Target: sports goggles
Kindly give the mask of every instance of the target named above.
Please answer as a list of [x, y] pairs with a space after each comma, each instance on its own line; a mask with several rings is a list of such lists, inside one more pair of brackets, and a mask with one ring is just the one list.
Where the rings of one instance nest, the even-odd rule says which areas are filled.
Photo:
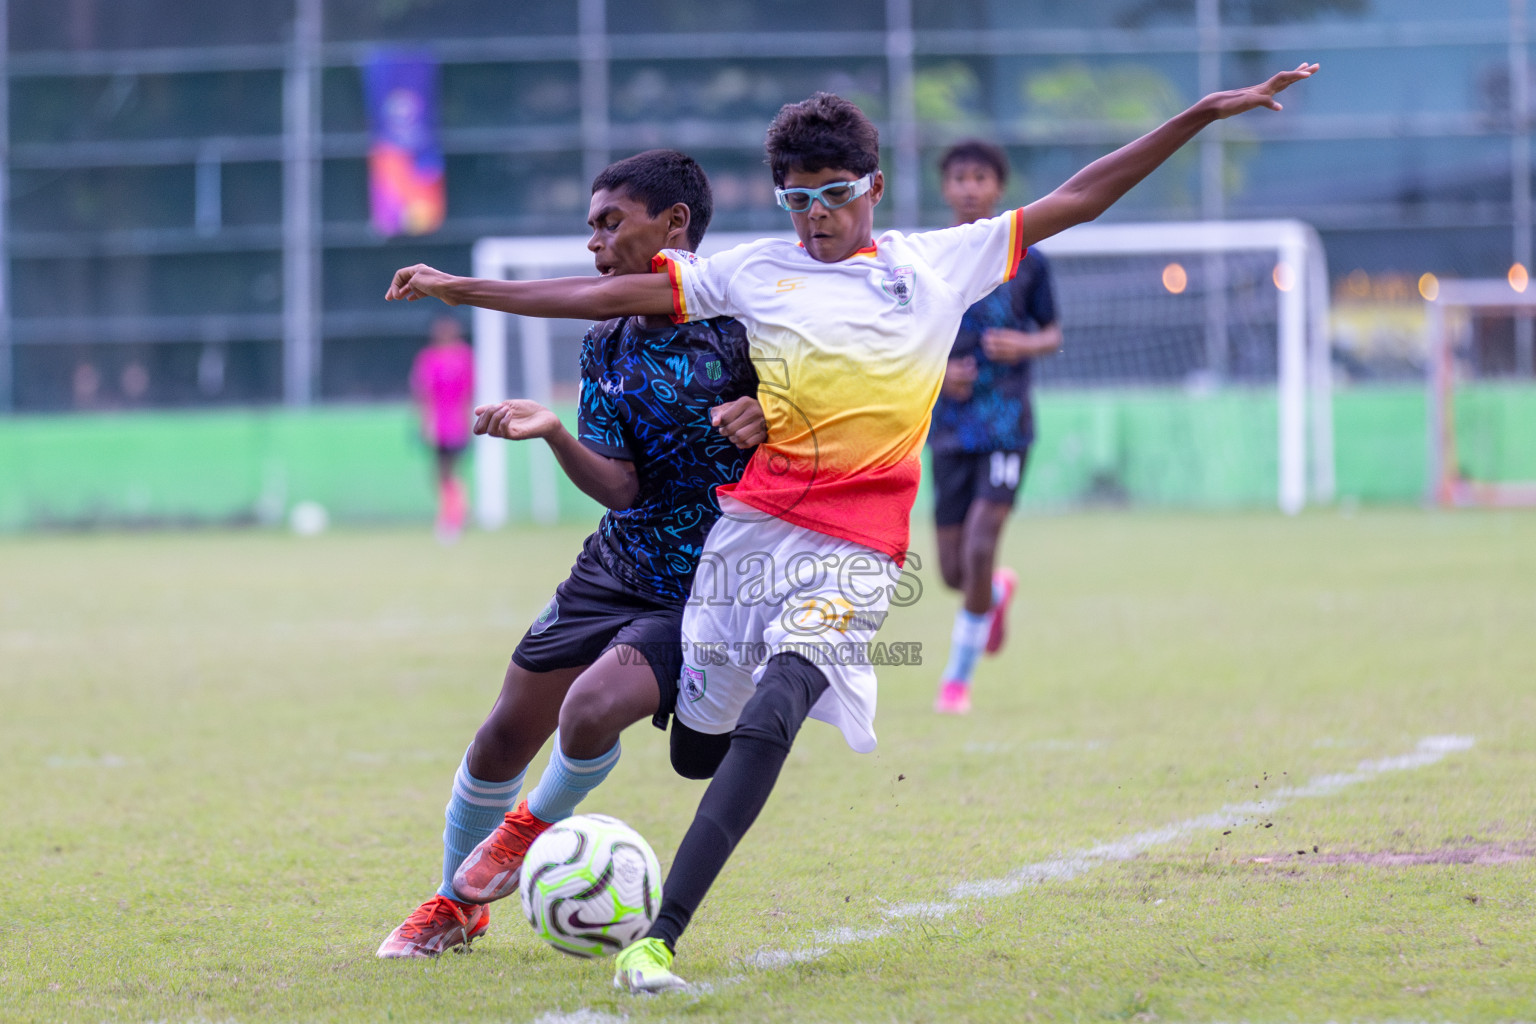
[[872, 173], [851, 182], [835, 182], [816, 188], [775, 188], [775, 194], [778, 205], [786, 211], [798, 213], [808, 212], [818, 199], [828, 211], [842, 207], [869, 191], [873, 183]]

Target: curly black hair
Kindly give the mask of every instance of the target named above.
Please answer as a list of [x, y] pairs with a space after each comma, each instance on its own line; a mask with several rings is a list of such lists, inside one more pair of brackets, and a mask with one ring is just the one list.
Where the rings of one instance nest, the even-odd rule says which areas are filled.
[[782, 187], [787, 173], [792, 171], [813, 172], [830, 168], [846, 170], [861, 176], [877, 170], [879, 165], [879, 133], [876, 127], [857, 105], [831, 93], [819, 92], [802, 102], [783, 106], [769, 127], [766, 139], [766, 153], [775, 184]]
[[592, 194], [604, 190], [622, 190], [636, 201], [645, 203], [648, 216], [653, 217], [677, 203], [687, 204], [691, 214], [687, 234], [689, 248], [696, 249], [703, 238], [712, 216], [713, 204], [711, 188], [706, 173], [694, 159], [678, 151], [667, 149], [652, 149], [612, 163], [596, 176], [592, 184]]
[[959, 163], [974, 164], [989, 167], [994, 171], [1000, 185], [1006, 185], [1009, 174], [1009, 163], [1006, 153], [997, 145], [978, 139], [969, 139], [957, 143], [948, 148], [940, 158], [939, 167], [941, 175], [947, 174], [951, 166]]

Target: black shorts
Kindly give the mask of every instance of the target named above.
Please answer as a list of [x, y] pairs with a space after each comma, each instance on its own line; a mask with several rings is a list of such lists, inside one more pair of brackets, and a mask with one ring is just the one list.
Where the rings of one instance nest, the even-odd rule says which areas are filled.
[[1028, 449], [1017, 451], [970, 452], [932, 452], [931, 461], [936, 495], [935, 522], [937, 526], [953, 526], [963, 523], [973, 502], [983, 500], [1012, 507], [1023, 479], [1028, 453]]
[[570, 573], [516, 647], [511, 660], [528, 671], [539, 672], [590, 665], [610, 648], [621, 644], [637, 649], [651, 666], [662, 698], [652, 723], [664, 731], [676, 700], [677, 683], [682, 667], [681, 629], [683, 605], [667, 603], [637, 593], [607, 572], [592, 549], [599, 541], [596, 534], [589, 536]]

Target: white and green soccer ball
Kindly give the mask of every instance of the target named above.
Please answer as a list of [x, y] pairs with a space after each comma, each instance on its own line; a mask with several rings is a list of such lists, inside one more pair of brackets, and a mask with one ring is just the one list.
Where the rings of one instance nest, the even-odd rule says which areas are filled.
[[537, 935], [562, 953], [586, 958], [612, 955], [645, 935], [659, 910], [662, 895], [660, 866], [645, 838], [617, 819], [596, 813], [570, 817], [551, 826], [531, 844], [523, 865], [519, 888], [524, 913]]

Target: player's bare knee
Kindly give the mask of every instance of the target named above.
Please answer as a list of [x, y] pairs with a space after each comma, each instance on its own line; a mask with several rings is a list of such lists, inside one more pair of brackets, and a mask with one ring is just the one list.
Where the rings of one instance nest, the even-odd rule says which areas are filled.
[[514, 753], [518, 742], [518, 733], [514, 723], [496, 715], [494, 711], [492, 715], [485, 720], [476, 732], [472, 749], [477, 759], [489, 759], [498, 761]]
[[613, 739], [629, 723], [616, 721], [621, 711], [618, 701], [610, 694], [600, 690], [581, 694], [578, 700], [567, 700], [561, 707], [559, 721], [562, 750], [569, 756], [584, 758], [600, 756], [612, 746]]

